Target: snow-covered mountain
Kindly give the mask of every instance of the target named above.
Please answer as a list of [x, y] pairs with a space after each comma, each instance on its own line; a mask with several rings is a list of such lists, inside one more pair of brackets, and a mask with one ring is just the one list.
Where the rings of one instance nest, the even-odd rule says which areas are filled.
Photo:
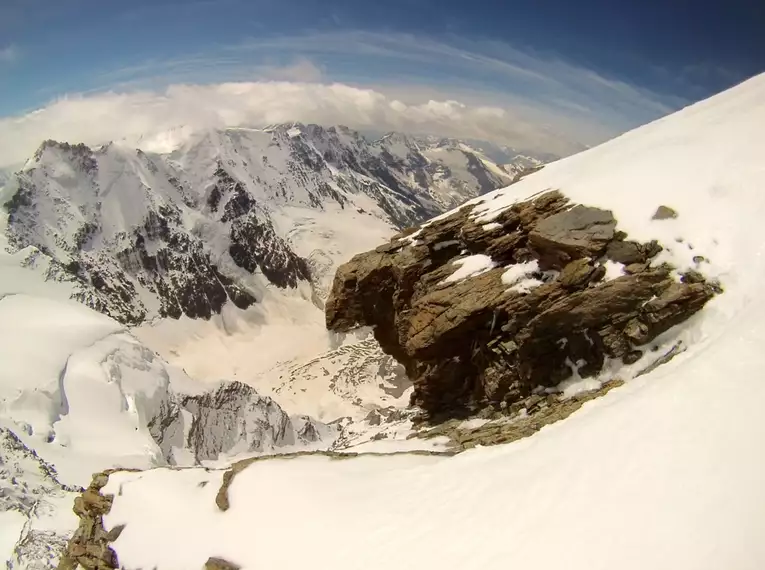
[[[765, 564], [765, 485], [765, 421], [760, 405], [764, 397], [762, 345], [765, 341], [765, 304], [761, 285], [765, 270], [765, 239], [753, 229], [765, 213], [765, 170], [762, 165], [765, 76], [760, 76], [717, 96], [534, 173], [513, 186], [474, 200], [459, 218], [453, 212], [437, 221], [465, 222], [470, 215], [472, 238], [534, 219], [536, 204], [527, 202], [555, 188], [572, 201], [609, 212], [609, 236], [616, 225], [640, 245], [656, 240], [665, 248], [655, 261], [660, 272], [698, 270], [722, 283], [722, 291], [690, 319], [666, 332], [684, 343], [671, 361], [620, 380], [623, 385], [582, 405], [578, 412], [515, 443], [472, 449], [454, 457], [429, 453], [369, 454], [339, 460], [333, 455], [239, 462], [226, 469], [124, 471], [99, 477], [83, 498], [98, 508], [96, 530], [93, 516], [82, 516], [80, 540], [69, 546], [69, 563], [75, 563], [93, 551], [124, 568], [187, 568], [204, 566], [230, 568], [504, 568], [573, 569], [608, 568], [757, 569]], [[658, 313], [677, 300], [656, 297], [647, 299], [645, 313]], [[590, 226], [574, 227], [574, 234], [556, 237], [576, 249]], [[477, 282], [488, 264], [484, 263], [462, 275]], [[373, 298], [377, 281], [370, 279], [357, 285]], [[509, 419], [491, 426], [491, 436], [514, 424]], [[571, 328], [578, 308], [559, 317]], [[443, 270], [429, 285], [436, 287], [452, 273]], [[611, 360], [613, 375], [624, 371], [622, 359]], [[534, 287], [545, 287], [541, 272], [533, 272]], [[446, 247], [440, 241], [424, 254], [436, 255]], [[552, 308], [571, 295], [564, 292], [549, 301]], [[617, 284], [631, 283], [618, 266]], [[544, 390], [534, 405], [548, 401]], [[570, 220], [578, 211], [563, 208]], [[426, 314], [418, 325], [429, 326]], [[523, 212], [512, 208], [525, 202]]]
[[501, 169], [468, 145], [427, 156], [431, 148], [403, 135], [391, 135], [370, 143], [349, 129], [290, 124], [261, 129], [231, 129], [201, 133], [170, 154], [150, 154], [117, 142], [94, 148], [47, 140], [27, 163], [2, 179], [0, 227], [0, 428], [4, 437], [2, 494], [13, 498], [0, 514], [14, 567], [54, 564], [77, 519], [70, 515], [71, 501], [93, 472], [112, 467], [215, 465], [240, 456], [330, 447], [350, 421], [361, 419], [378, 406], [406, 406], [408, 383], [400, 368], [363, 334], [341, 338], [324, 330], [322, 304], [337, 264], [408, 226], [511, 180]]
[[11, 248], [29, 251], [30, 262], [42, 268], [46, 277], [71, 282], [76, 299], [129, 325], [158, 317], [211, 318], [228, 302], [243, 310], [262, 299], [264, 288], [311, 289], [321, 299], [338, 260], [378, 241], [397, 228], [406, 227], [475, 196], [508, 183], [513, 177], [469, 146], [420, 148], [413, 138], [394, 133], [372, 143], [347, 128], [291, 124], [263, 129], [230, 129], [199, 134], [168, 155], [153, 155], [115, 143], [92, 149], [84, 145], [46, 141], [22, 169], [9, 180], [3, 192], [8, 218], [5, 232]]
[[[338, 437], [341, 425], [327, 425], [301, 414], [288, 415], [274, 400], [239, 382], [222, 381], [211, 383], [192, 379], [179, 369], [168, 364], [115, 321], [73, 301], [58, 299], [66, 292], [48, 283], [34, 285], [35, 271], [24, 267], [11, 274], [6, 263], [0, 263], [0, 360], [0, 525], [0, 546], [13, 568], [53, 568], [78, 522], [71, 512], [72, 501], [94, 472], [113, 467], [139, 468], [226, 464], [228, 458], [328, 447]], [[30, 290], [31, 295], [12, 292], [19, 287]]]

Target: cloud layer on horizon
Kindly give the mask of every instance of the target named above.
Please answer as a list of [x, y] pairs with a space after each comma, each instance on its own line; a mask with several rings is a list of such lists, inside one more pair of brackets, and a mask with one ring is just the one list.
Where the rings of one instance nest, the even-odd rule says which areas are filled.
[[338, 83], [328, 84], [280, 81], [199, 85], [173, 85], [162, 92], [106, 93], [61, 99], [44, 108], [17, 118], [0, 119], [0, 167], [7, 167], [25, 161], [45, 139], [98, 144], [120, 139], [149, 151], [166, 152], [182, 141], [178, 138], [206, 129], [241, 126], [258, 126], [293, 121], [328, 125], [344, 124], [353, 128], [426, 133], [494, 141], [522, 148], [565, 154], [578, 150], [580, 146], [518, 116], [510, 110], [495, 106], [470, 105], [454, 100], [424, 100], [418, 103], [406, 103], [374, 89], [356, 87]]
[[43, 140], [50, 138], [94, 145], [116, 140], [155, 146], [144, 150], [167, 150], [166, 131], [189, 133], [203, 129], [233, 126], [256, 126], [289, 121], [342, 124], [361, 129], [394, 130], [488, 140], [513, 147], [565, 155], [600, 142], [632, 127], [670, 112], [685, 102], [665, 97], [554, 58], [524, 52], [496, 42], [447, 43], [403, 34], [376, 34], [365, 32], [343, 32], [260, 39], [223, 47], [216, 52], [142, 63], [92, 75], [95, 84], [85, 93], [61, 96], [41, 109], [16, 117], [0, 118], [0, 168], [18, 164], [30, 156]]

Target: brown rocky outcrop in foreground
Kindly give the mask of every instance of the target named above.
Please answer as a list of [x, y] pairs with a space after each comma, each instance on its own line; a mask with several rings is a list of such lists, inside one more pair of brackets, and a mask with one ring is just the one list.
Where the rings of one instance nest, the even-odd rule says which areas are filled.
[[124, 527], [116, 527], [108, 532], [104, 529], [102, 517], [110, 511], [114, 496], [101, 494], [101, 490], [108, 482], [110, 471], [102, 472], [95, 474], [89, 487], [79, 496], [74, 501], [74, 511], [80, 520], [79, 526], [68, 544], [67, 549], [58, 566], [58, 570], [71, 570], [80, 567], [90, 570], [103, 570], [119, 568], [119, 564], [116, 555], [109, 544], [118, 538]]
[[[372, 325], [382, 349], [404, 365], [414, 387], [412, 403], [424, 409], [426, 419], [436, 420], [465, 415], [488, 406], [501, 408], [528, 397], [539, 386], [552, 387], [571, 375], [574, 362], [583, 378], [600, 372], [607, 357], [636, 362], [657, 336], [696, 313], [720, 289], [697, 273], [678, 282], [669, 266], [650, 263], [662, 249], [658, 242], [640, 243], [628, 240], [610, 211], [571, 203], [561, 192], [551, 191], [502, 211], [487, 231], [471, 217], [472, 205], [422, 227], [417, 234], [395, 236], [389, 243], [359, 255], [338, 269], [326, 307], [326, 327], [341, 332]], [[477, 253], [489, 256], [497, 267], [455, 283], [445, 281], [457, 268], [452, 262]], [[503, 282], [502, 277], [510, 266], [536, 261], [536, 268], [528, 277], [535, 279], [535, 287], [525, 290]], [[605, 281], [604, 260], [624, 263], [624, 276]]]

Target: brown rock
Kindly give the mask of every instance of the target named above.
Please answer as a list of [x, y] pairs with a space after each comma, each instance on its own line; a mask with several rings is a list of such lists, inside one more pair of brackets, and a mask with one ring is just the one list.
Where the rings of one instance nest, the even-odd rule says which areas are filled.
[[628, 323], [625, 329], [625, 335], [638, 345], [645, 344], [672, 327], [682, 322], [700, 310], [714, 295], [714, 291], [705, 283], [686, 284], [682, 283], [673, 283], [660, 296], [645, 303], [637, 316]]
[[655, 212], [652, 217], [653, 220], [660, 220], [673, 219], [678, 217], [678, 213], [673, 209], [669, 207], [664, 205], [660, 205]]
[[589, 282], [595, 269], [591, 262], [588, 258], [582, 258], [568, 263], [563, 269], [560, 275], [560, 282], [564, 287], [575, 288], [582, 286]]
[[[423, 409], [427, 420], [458, 417], [484, 409], [517, 409], [516, 404], [529, 397], [537, 386], [553, 386], [571, 375], [570, 362], [582, 362], [578, 372], [584, 376], [598, 374], [607, 356], [631, 361], [640, 355], [632, 346], [644, 344], [700, 309], [715, 291], [708, 283], [673, 283], [669, 266], [651, 267], [648, 261], [662, 249], [658, 242], [638, 243], [617, 231], [612, 212], [574, 204], [573, 208], [560, 192], [553, 191], [513, 205], [494, 218], [502, 230], [485, 231], [472, 218], [470, 205], [422, 228], [414, 245], [385, 247], [357, 256], [338, 269], [326, 307], [326, 323], [331, 330], [347, 331], [359, 326], [373, 326], [375, 337], [385, 352], [401, 362], [414, 386], [412, 403]], [[501, 280], [508, 264], [525, 262], [536, 259], [542, 269], [559, 268], [559, 276], [539, 271], [533, 276], [545, 282], [524, 292], [512, 290]], [[484, 253], [503, 266], [452, 284], [444, 280], [456, 270], [453, 264], [467, 249], [471, 254]], [[604, 282], [605, 267], [592, 261], [604, 255], [623, 263], [628, 261], [627, 275]]]
[[649, 265], [648, 263], [634, 263], [629, 265], [624, 268], [625, 273], [632, 275], [635, 274], [640, 273], [648, 269]]
[[610, 211], [578, 205], [570, 209], [542, 219], [529, 234], [529, 242], [533, 251], [537, 253], [544, 267], [561, 268], [570, 260], [585, 257], [595, 257], [601, 254], [614, 237], [616, 222]]
[[646, 260], [640, 243], [631, 241], [612, 241], [607, 248], [606, 254], [612, 261], [628, 265], [635, 263], [642, 263]]
[[226, 560], [222, 558], [216, 557], [210, 557], [205, 564], [204, 570], [240, 570], [241, 567]]

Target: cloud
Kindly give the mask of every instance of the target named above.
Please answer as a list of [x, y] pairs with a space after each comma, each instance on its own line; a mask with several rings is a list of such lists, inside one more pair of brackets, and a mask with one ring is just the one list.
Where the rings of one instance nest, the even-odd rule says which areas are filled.
[[7, 46], [0, 49], [0, 63], [6, 63], [8, 64], [16, 62], [20, 56], [19, 48], [12, 44]]
[[442, 40], [402, 33], [379, 33], [364, 31], [343, 31], [252, 39], [226, 49], [224, 53], [302, 53], [330, 61], [336, 58], [347, 60], [349, 54], [366, 64], [359, 66], [357, 73], [368, 69], [368, 80], [389, 72], [400, 79], [409, 76], [439, 77], [453, 86], [478, 82], [486, 89], [491, 87], [536, 101], [567, 100], [588, 108], [592, 112], [603, 115], [604, 107], [612, 109], [627, 123], [640, 124], [648, 118], [655, 118], [673, 111], [687, 102], [675, 97], [659, 94], [621, 80], [605, 76], [583, 66], [571, 63], [553, 54], [546, 54], [516, 48], [504, 42], [470, 39], [454, 36]]
[[260, 68], [255, 68], [255, 72], [270, 79], [313, 83], [321, 81], [323, 76], [323, 72], [321, 68], [309, 59], [304, 57], [298, 57], [291, 63], [284, 66], [264, 66]]
[[230, 126], [256, 126], [289, 121], [341, 124], [360, 129], [395, 130], [489, 140], [521, 149], [567, 154], [592, 145], [675, 110], [686, 103], [570, 63], [555, 56], [516, 49], [504, 43], [453, 38], [444, 41], [407, 35], [347, 31], [254, 39], [181, 58], [139, 62], [100, 74], [89, 69], [87, 91], [62, 97], [38, 111], [23, 116], [0, 119], [0, 166], [24, 161], [45, 138], [94, 144], [123, 139], [133, 144], [165, 146], [168, 139], [162, 133], [172, 130], [174, 138], [202, 129]]
[[496, 141], [522, 148], [530, 148], [565, 154], [579, 149], [578, 145], [526, 120], [511, 110], [496, 106], [472, 104], [451, 99], [425, 99], [415, 102], [406, 102], [374, 89], [356, 87], [341, 83], [325, 84], [301, 82], [269, 81], [197, 85], [174, 85], [161, 92], [106, 93], [64, 98], [32, 113], [19, 117], [0, 119], [0, 166], [15, 165], [27, 159], [44, 139], [99, 144], [114, 140], [122, 140], [150, 151], [169, 151], [167, 133], [173, 133], [173, 145], [181, 141], [177, 139], [205, 129], [232, 126], [256, 126], [290, 121], [313, 122], [321, 124], [345, 124], [354, 128], [368, 128], [439, 134]]

